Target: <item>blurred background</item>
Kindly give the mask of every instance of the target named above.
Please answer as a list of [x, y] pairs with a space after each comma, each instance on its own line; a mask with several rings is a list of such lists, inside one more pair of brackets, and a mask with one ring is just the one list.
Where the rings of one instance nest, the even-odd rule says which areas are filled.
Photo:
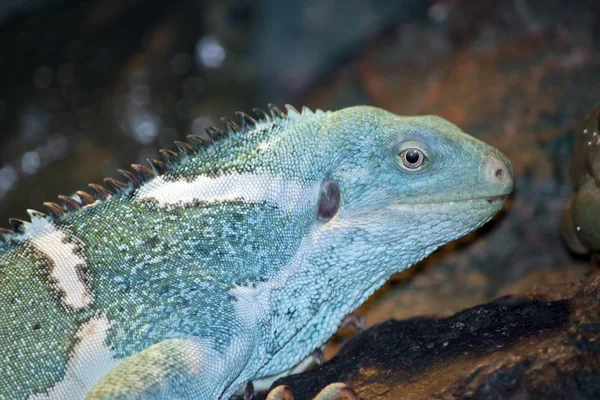
[[399, 114], [438, 114], [496, 147], [511, 159], [517, 176], [516, 192], [505, 212], [483, 230], [445, 248], [407, 274], [397, 276], [362, 309], [370, 325], [390, 317], [403, 318], [418, 314], [446, 315], [505, 294], [529, 290], [537, 284], [575, 280], [591, 268], [587, 257], [577, 258], [564, 247], [559, 230], [562, 211], [572, 191], [568, 163], [579, 122], [600, 102], [600, 3], [596, 0], [563, 1], [531, 0], [262, 0], [192, 0], [170, 1], [146, 0], [3, 0], [0, 9], [0, 226], [8, 227], [8, 217], [27, 218], [25, 208], [43, 209], [43, 201], [55, 201], [58, 194], [69, 194], [105, 177], [118, 177], [114, 170], [158, 156], [158, 150], [191, 133], [201, 134], [206, 125], [219, 124], [220, 117], [273, 103], [333, 110], [347, 105], [372, 104]]

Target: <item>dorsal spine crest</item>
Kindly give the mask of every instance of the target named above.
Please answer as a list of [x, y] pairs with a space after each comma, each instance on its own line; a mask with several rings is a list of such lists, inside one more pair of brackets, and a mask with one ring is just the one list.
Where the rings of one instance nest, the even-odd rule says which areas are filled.
[[[169, 149], [163, 149], [159, 150], [165, 162], [148, 158], [149, 167], [138, 164], [131, 164], [132, 171], [118, 168], [117, 172], [124, 178], [125, 182], [110, 178], [103, 179], [104, 185], [89, 184], [92, 194], [82, 191], [75, 191], [76, 197], [60, 195], [57, 197], [63, 202], [62, 206], [54, 202], [43, 202], [44, 206], [47, 210], [47, 214], [33, 210], [27, 210], [31, 220], [38, 218], [57, 221], [67, 214], [109, 199], [113, 196], [118, 195], [136, 188], [154, 178], [163, 175], [179, 164], [181, 160], [202, 151], [220, 141], [225, 140], [235, 134], [243, 134], [257, 129], [261, 130], [274, 125], [285, 125], [291, 120], [296, 121], [308, 116], [319, 116], [327, 114], [319, 109], [314, 112], [304, 105], [301, 112], [289, 104], [285, 105], [287, 114], [273, 104], [268, 104], [270, 115], [262, 109], [256, 108], [252, 109], [256, 118], [238, 110], [235, 114], [239, 120], [239, 124], [228, 118], [221, 118], [225, 126], [225, 131], [209, 125], [205, 128], [208, 138], [198, 135], [187, 135], [187, 142], [175, 141], [177, 152]], [[9, 242], [15, 234], [24, 234], [31, 223], [12, 218], [8, 220], [13, 230], [0, 228], [0, 244]]]

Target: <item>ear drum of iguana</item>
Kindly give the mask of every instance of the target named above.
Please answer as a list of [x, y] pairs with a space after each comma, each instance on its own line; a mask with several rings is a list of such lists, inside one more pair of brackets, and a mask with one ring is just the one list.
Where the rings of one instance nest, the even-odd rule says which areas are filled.
[[317, 206], [317, 216], [319, 220], [326, 222], [333, 218], [339, 209], [341, 201], [341, 193], [338, 184], [330, 180], [325, 180], [322, 184], [319, 198]]

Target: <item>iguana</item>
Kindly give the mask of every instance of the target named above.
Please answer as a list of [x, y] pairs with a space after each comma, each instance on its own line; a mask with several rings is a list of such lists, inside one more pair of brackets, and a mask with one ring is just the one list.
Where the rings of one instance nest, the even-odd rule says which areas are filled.
[[395, 272], [404, 270], [442, 245], [478, 228], [500, 210], [514, 183], [510, 162], [497, 150], [468, 135], [449, 122], [435, 116], [401, 117], [375, 107], [357, 106], [331, 112], [289, 109], [286, 113], [271, 105], [269, 114], [255, 108], [257, 119], [239, 112], [240, 125], [225, 118], [226, 130], [208, 128], [209, 138], [189, 136], [189, 142], [175, 142], [179, 151], [161, 150], [166, 162], [150, 160], [150, 168], [132, 164], [132, 170], [120, 170], [126, 182], [106, 178], [104, 186], [91, 184], [94, 195], [79, 190], [74, 196], [59, 196], [65, 204], [47, 203], [48, 215], [29, 209], [30, 222], [11, 219], [12, 231], [5, 230], [0, 248], [0, 399], [97, 399], [111, 398], [228, 399], [249, 382], [265, 382], [292, 369], [334, 334], [344, 317], [362, 303]]

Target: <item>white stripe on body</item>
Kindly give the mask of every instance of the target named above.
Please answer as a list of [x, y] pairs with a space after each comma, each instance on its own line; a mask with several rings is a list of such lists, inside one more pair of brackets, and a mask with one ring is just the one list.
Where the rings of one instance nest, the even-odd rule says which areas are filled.
[[136, 201], [155, 200], [161, 208], [172, 205], [183, 205], [199, 201], [207, 203], [217, 203], [229, 201], [241, 201], [247, 203], [267, 202], [276, 205], [279, 209], [289, 212], [305, 209], [316, 202], [320, 187], [320, 183], [310, 185], [293, 179], [286, 179], [282, 176], [262, 175], [246, 173], [238, 174], [237, 173], [216, 177], [199, 176], [191, 181], [182, 180], [174, 181], [167, 181], [159, 176], [138, 189]]
[[100, 315], [89, 320], [79, 328], [76, 334], [78, 341], [71, 353], [64, 378], [45, 393], [29, 396], [28, 400], [53, 400], [80, 399], [84, 397], [100, 379], [118, 365], [120, 361], [115, 360], [112, 353], [105, 343], [110, 326], [110, 322], [106, 316]]
[[35, 247], [49, 257], [53, 264], [50, 274], [56, 283], [55, 286], [63, 295], [63, 301], [65, 305], [78, 309], [87, 307], [91, 302], [91, 296], [78, 273], [86, 263], [85, 259], [78, 253], [76, 244], [70, 242], [66, 234], [45, 218], [32, 218], [32, 222], [28, 227], [26, 232], [23, 236], [23, 240], [27, 240]]

